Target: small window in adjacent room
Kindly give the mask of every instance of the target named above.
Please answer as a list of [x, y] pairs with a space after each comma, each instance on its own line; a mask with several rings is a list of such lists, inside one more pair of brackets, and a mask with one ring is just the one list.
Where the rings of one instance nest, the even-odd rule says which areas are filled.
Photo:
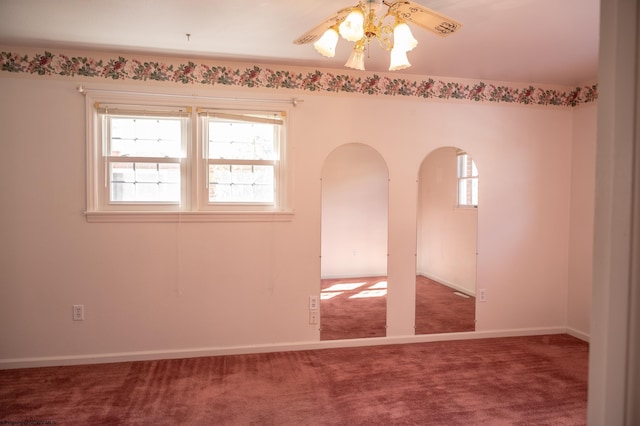
[[471, 157], [464, 151], [458, 151], [457, 156], [458, 196], [458, 207], [468, 207], [477, 208], [478, 204], [478, 171], [475, 163]]

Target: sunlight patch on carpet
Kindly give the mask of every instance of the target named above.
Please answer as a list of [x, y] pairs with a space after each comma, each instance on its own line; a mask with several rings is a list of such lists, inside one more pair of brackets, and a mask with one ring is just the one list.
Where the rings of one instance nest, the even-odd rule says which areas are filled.
[[327, 300], [332, 298], [341, 294], [343, 294], [343, 292], [322, 292], [320, 296], [321, 300]]
[[386, 289], [382, 289], [380, 290], [368, 290], [362, 291], [356, 294], [349, 297], [350, 299], [357, 298], [381, 297], [387, 295], [387, 293]]
[[332, 292], [335, 291], [347, 291], [354, 290], [366, 284], [366, 282], [359, 282], [355, 283], [337, 283], [323, 290], [324, 291]]
[[369, 287], [369, 289], [386, 289], [387, 287], [387, 281], [380, 281], [375, 284]]

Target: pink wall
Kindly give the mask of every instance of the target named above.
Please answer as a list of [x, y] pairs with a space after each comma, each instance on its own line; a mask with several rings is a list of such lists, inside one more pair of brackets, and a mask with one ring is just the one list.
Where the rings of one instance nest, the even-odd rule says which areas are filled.
[[528, 327], [534, 317], [538, 326], [554, 323], [561, 317], [566, 318], [567, 295], [565, 291], [568, 274], [568, 233], [569, 225], [572, 110], [542, 111], [534, 109], [519, 117], [520, 111], [504, 111], [499, 116], [489, 117], [476, 130], [475, 144], [467, 149], [481, 166], [483, 178], [479, 196], [483, 205], [478, 214], [478, 263], [477, 288], [486, 288], [487, 302], [479, 305], [477, 312], [477, 329], [510, 328]]
[[[479, 332], [506, 331], [514, 334], [566, 328], [569, 278], [571, 171], [574, 112], [567, 107], [543, 107], [460, 101], [426, 101], [414, 98], [301, 92], [294, 94], [305, 100], [291, 114], [292, 171], [294, 219], [286, 223], [88, 223], [85, 219], [85, 145], [84, 98], [76, 91], [77, 79], [0, 75], [0, 122], [3, 165], [0, 169], [0, 232], [2, 243], [0, 247], [0, 361], [5, 365], [23, 361], [70, 362], [117, 355], [150, 357], [197, 353], [202, 350], [243, 351], [319, 342], [319, 328], [308, 324], [308, 296], [319, 293], [321, 241], [321, 178], [324, 161], [333, 150], [344, 144], [366, 141], [387, 163], [389, 178], [388, 246], [388, 340], [413, 335], [416, 260], [417, 176], [423, 158], [440, 146], [457, 146], [470, 152], [482, 168], [481, 209], [478, 215], [478, 287], [487, 288], [487, 301], [477, 309]], [[84, 83], [113, 90], [164, 91], [191, 95], [195, 89], [166, 83], [105, 82], [88, 80]], [[292, 96], [290, 92], [217, 87], [197, 87], [198, 94], [220, 96]], [[85, 322], [71, 322], [71, 305], [85, 304]], [[571, 312], [578, 329], [587, 311], [581, 302]], [[572, 287], [571, 292], [583, 294], [580, 287]]]
[[594, 225], [594, 202], [597, 110], [596, 105], [585, 105], [574, 109], [572, 156], [571, 169], [571, 213], [569, 271], [567, 325], [579, 335], [590, 336], [590, 317], [592, 278], [593, 234], [592, 230]]

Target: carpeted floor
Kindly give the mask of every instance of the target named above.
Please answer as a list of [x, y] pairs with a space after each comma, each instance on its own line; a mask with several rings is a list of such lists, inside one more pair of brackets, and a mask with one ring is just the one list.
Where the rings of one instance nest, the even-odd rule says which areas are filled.
[[46, 422], [65, 425], [401, 425], [586, 425], [588, 344], [567, 335], [487, 339], [230, 356], [0, 371], [0, 422]]
[[348, 339], [386, 336], [386, 277], [361, 277], [363, 278], [339, 279], [322, 279], [321, 286], [320, 335], [322, 340]]
[[475, 330], [475, 297], [465, 297], [455, 294], [455, 290], [423, 276], [416, 276], [416, 313], [415, 334], [428, 334], [473, 331]]
[[[386, 333], [386, 277], [362, 277], [345, 279], [324, 279], [321, 283], [321, 340], [349, 339], [371, 337], [384, 337]], [[456, 295], [453, 289], [423, 276], [416, 276], [416, 303], [415, 334], [429, 334], [471, 331], [475, 330], [475, 298]]]

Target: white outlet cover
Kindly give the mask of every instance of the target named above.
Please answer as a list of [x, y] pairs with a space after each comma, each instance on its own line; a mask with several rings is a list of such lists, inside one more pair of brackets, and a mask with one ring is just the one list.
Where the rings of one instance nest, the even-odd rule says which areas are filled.
[[73, 305], [72, 316], [74, 321], [83, 321], [84, 319], [84, 305]]
[[314, 295], [313, 295], [309, 297], [309, 309], [311, 310], [315, 310], [319, 308], [318, 303], [318, 296]]

